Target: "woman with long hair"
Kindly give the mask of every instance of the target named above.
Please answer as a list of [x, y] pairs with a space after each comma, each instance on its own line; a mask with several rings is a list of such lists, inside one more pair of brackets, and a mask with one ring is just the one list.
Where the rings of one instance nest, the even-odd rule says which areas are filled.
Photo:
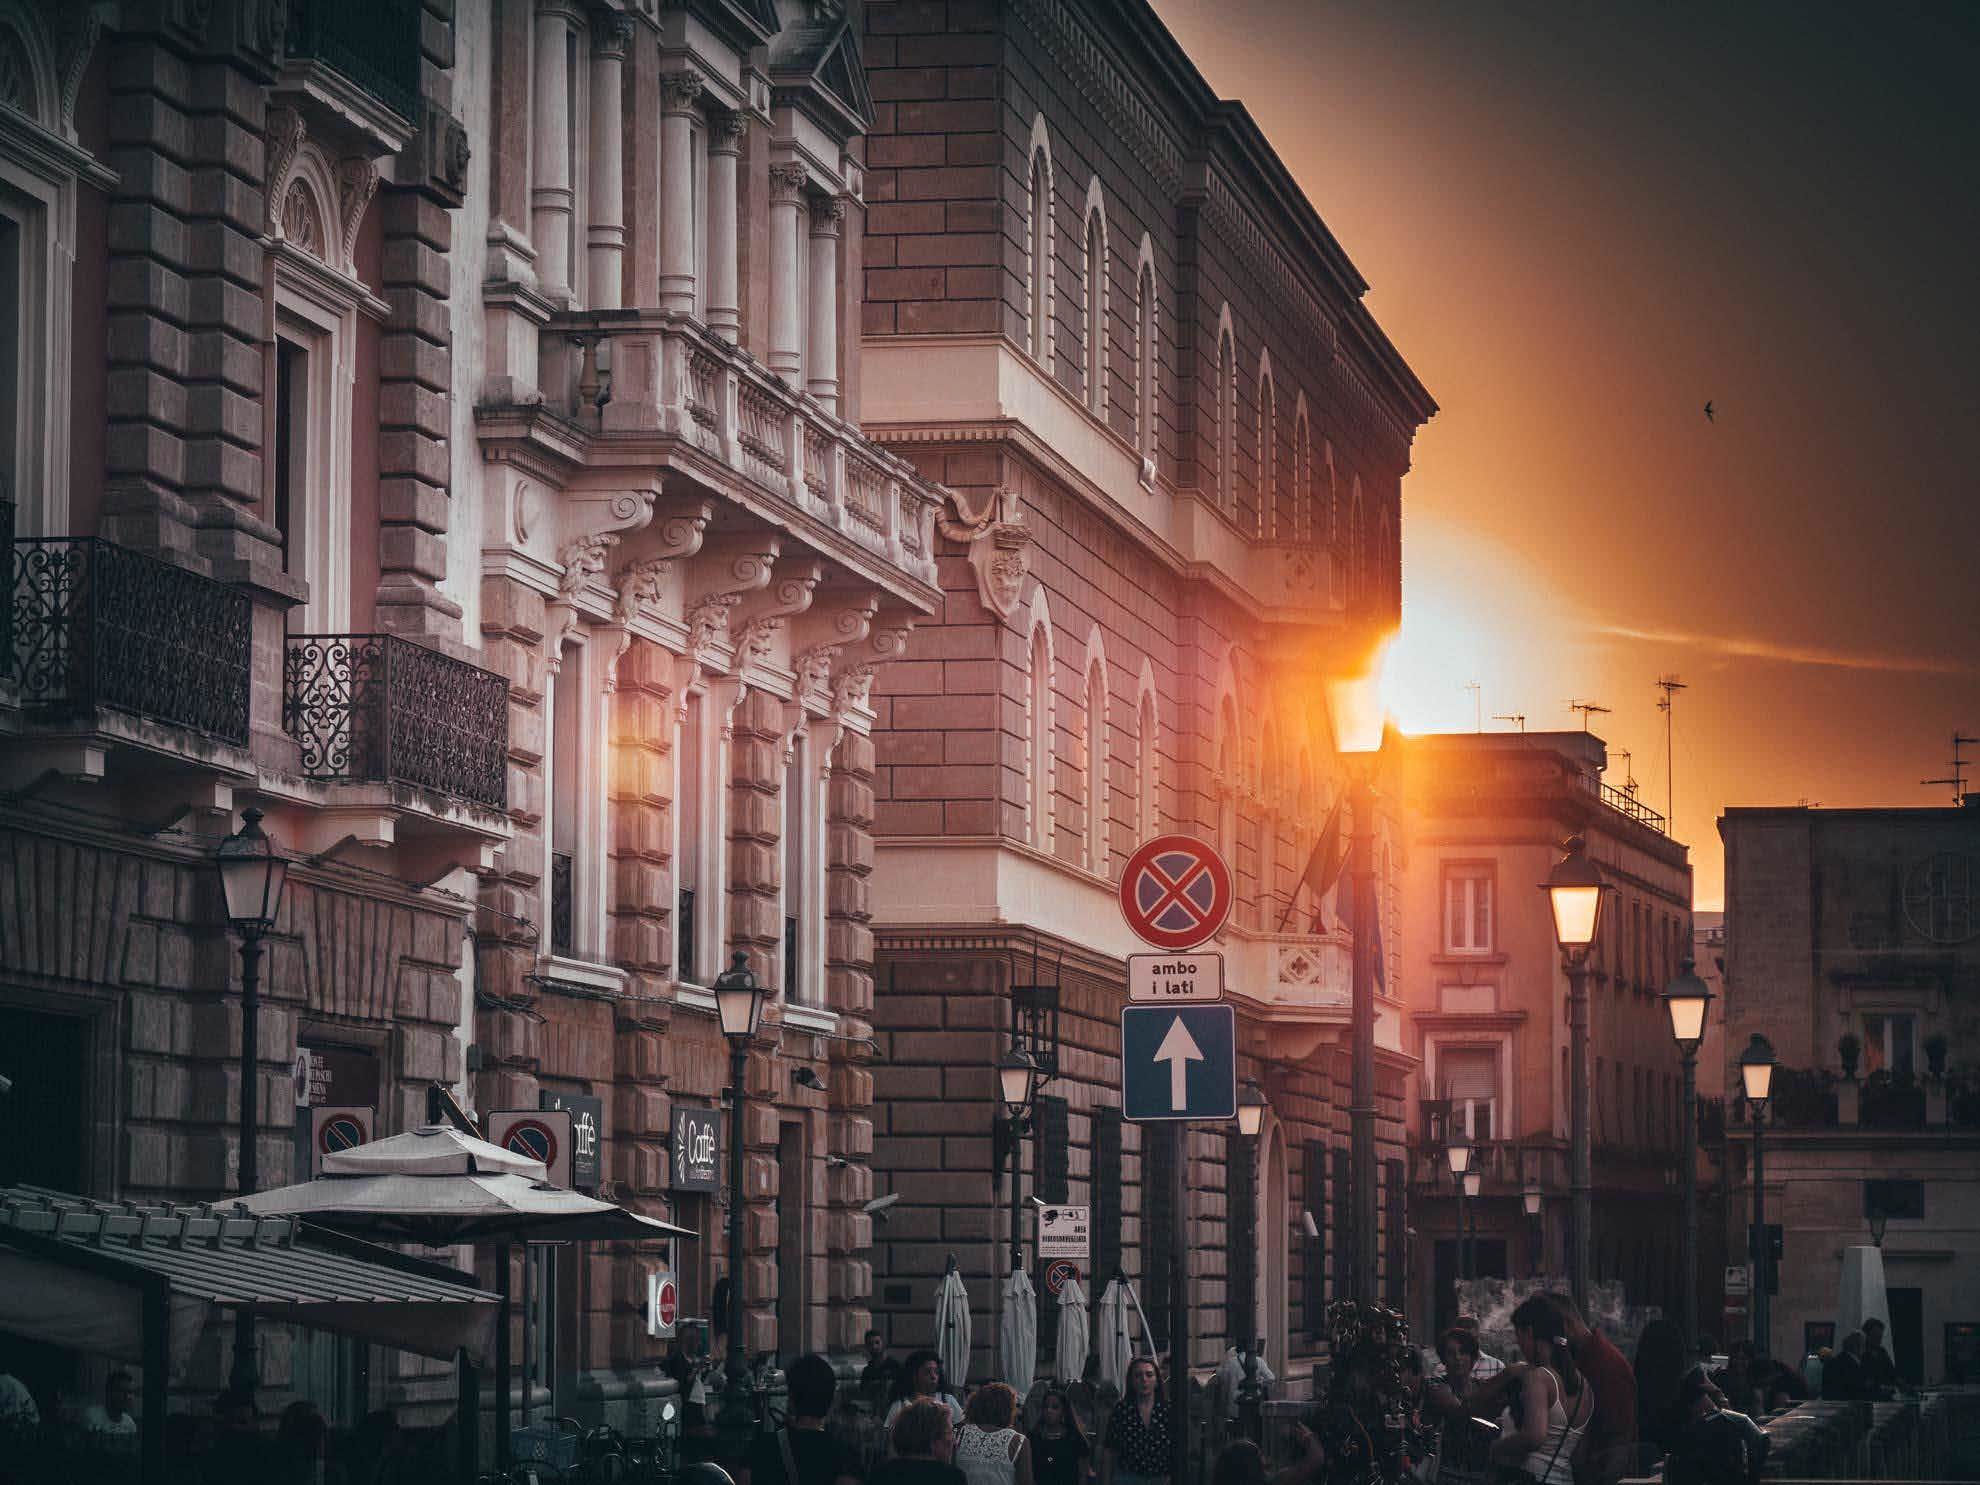
[[1492, 1446], [1490, 1460], [1509, 1474], [1542, 1485], [1572, 1485], [1574, 1453], [1595, 1412], [1594, 1388], [1579, 1372], [1556, 1311], [1544, 1296], [1534, 1296], [1514, 1310], [1512, 1320], [1525, 1365], [1514, 1369], [1511, 1384], [1518, 1398], [1517, 1426], [1503, 1434]]
[[1158, 1367], [1151, 1357], [1137, 1356], [1128, 1365], [1124, 1396], [1111, 1414], [1100, 1455], [1100, 1485], [1165, 1485], [1170, 1480], [1172, 1447], [1169, 1417]]
[[923, 1399], [940, 1403], [950, 1411], [952, 1426], [960, 1426], [964, 1416], [963, 1407], [946, 1388], [941, 1361], [934, 1350], [922, 1349], [913, 1352], [907, 1357], [895, 1384], [893, 1400], [883, 1424], [890, 1429], [905, 1406], [912, 1401]]
[[1091, 1445], [1067, 1390], [1054, 1383], [1046, 1388], [1040, 1401], [1038, 1423], [1028, 1434], [1035, 1485], [1084, 1485], [1091, 1472]]
[[1646, 1466], [1670, 1449], [1675, 1438], [1689, 1420], [1679, 1402], [1679, 1388], [1687, 1369], [1682, 1332], [1674, 1322], [1661, 1317], [1648, 1321], [1639, 1337], [1633, 1367], [1636, 1379], [1638, 1432], [1645, 1451], [1638, 1462]]

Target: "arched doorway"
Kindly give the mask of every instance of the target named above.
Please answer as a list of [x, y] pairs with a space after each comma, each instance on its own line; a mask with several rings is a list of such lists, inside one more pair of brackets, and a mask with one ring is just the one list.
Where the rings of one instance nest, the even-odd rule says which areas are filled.
[[1265, 1136], [1257, 1235], [1258, 1311], [1258, 1333], [1264, 1337], [1263, 1354], [1269, 1367], [1284, 1377], [1288, 1356], [1288, 1331], [1290, 1324], [1289, 1252], [1290, 1234], [1290, 1198], [1284, 1128], [1275, 1118]]

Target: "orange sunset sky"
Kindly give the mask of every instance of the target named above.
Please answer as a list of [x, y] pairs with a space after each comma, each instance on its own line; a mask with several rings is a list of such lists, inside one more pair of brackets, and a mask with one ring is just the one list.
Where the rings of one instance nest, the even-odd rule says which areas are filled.
[[1692, 845], [1699, 908], [1722, 905], [1722, 852], [1713, 821], [1729, 804], [1943, 805], [1952, 730], [1980, 734], [1980, 357], [1980, 122], [1967, 85], [1980, 71], [1980, 6], [1427, 3], [1423, 0], [1153, 0], [1157, 10], [1217, 90], [1244, 101], [1367, 279], [1370, 307], [1439, 402], [1404, 486], [1404, 629], [1391, 657], [1390, 700], [1406, 731], [1471, 728], [1475, 679], [1486, 714], [1525, 713], [1529, 730], [1575, 727], [1570, 697], [1604, 702], [1614, 784], [1630, 764], [1645, 802], [1662, 811], [1667, 782], [1655, 677], [1682, 675], [1676, 715], [1676, 836]]

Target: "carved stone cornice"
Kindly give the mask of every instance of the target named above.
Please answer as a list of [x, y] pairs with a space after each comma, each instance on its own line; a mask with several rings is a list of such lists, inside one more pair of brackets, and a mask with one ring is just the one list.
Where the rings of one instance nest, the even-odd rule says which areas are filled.
[[954, 513], [938, 516], [937, 527], [944, 537], [964, 544], [983, 605], [1008, 622], [1022, 600], [1032, 538], [1023, 522], [1019, 494], [1009, 489], [997, 491], [980, 513], [971, 510], [960, 493], [944, 490], [944, 506]]

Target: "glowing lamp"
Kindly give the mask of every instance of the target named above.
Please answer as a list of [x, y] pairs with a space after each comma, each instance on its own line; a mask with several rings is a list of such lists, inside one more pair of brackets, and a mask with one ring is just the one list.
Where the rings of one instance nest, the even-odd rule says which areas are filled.
[[1696, 1051], [1703, 1038], [1708, 1008], [1713, 997], [1708, 986], [1695, 972], [1693, 963], [1688, 960], [1681, 965], [1679, 974], [1669, 982], [1662, 996], [1670, 1019], [1673, 1035], [1681, 1050], [1688, 1055]]
[[1329, 709], [1337, 752], [1343, 754], [1371, 754], [1382, 747], [1386, 718], [1380, 694], [1379, 667], [1372, 667], [1367, 674], [1352, 679], [1332, 681], [1328, 687]]
[[1538, 1182], [1530, 1181], [1523, 1188], [1522, 1197], [1525, 1212], [1529, 1217], [1538, 1218], [1542, 1213], [1544, 1197], [1542, 1189]]
[[222, 841], [215, 851], [215, 862], [221, 878], [228, 919], [236, 930], [244, 935], [260, 935], [273, 927], [286, 879], [288, 862], [273, 840], [261, 828], [262, 812], [251, 807], [243, 812], [242, 828]]
[[1744, 1095], [1749, 1103], [1762, 1109], [1770, 1098], [1772, 1081], [1778, 1060], [1772, 1046], [1762, 1034], [1754, 1033], [1739, 1060]]
[[753, 973], [749, 968], [746, 954], [739, 950], [733, 952], [730, 969], [716, 976], [712, 987], [724, 1036], [734, 1041], [753, 1037], [757, 1031], [764, 995]]
[[1464, 1194], [1468, 1200], [1479, 1196], [1482, 1185], [1482, 1171], [1474, 1169], [1465, 1172], [1462, 1179]]
[[1454, 1178], [1461, 1180], [1466, 1176], [1470, 1168], [1473, 1147], [1467, 1138], [1461, 1135], [1452, 1140], [1447, 1147], [1446, 1153], [1450, 1171]]
[[1576, 835], [1564, 843], [1565, 854], [1550, 872], [1545, 888], [1550, 897], [1557, 943], [1562, 950], [1584, 952], [1595, 942], [1599, 929], [1605, 885], [1599, 867], [1587, 856], [1584, 838]]
[[1000, 1096], [1008, 1114], [1014, 1117], [1024, 1113], [1031, 1102], [1035, 1075], [1038, 1069], [1035, 1060], [1021, 1048], [1015, 1046], [998, 1062], [998, 1073]]
[[1256, 1082], [1247, 1079], [1239, 1093], [1237, 1108], [1237, 1121], [1240, 1134], [1249, 1137], [1256, 1137], [1261, 1133], [1265, 1114], [1269, 1104], [1262, 1090]]

